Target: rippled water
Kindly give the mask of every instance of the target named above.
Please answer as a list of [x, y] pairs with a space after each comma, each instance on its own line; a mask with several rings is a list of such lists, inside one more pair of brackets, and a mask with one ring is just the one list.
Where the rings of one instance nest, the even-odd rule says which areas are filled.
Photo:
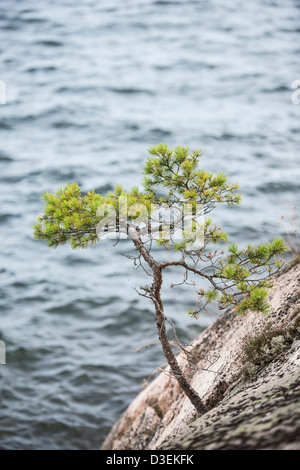
[[[132, 289], [144, 282], [144, 273], [133, 269], [131, 261], [120, 256], [131, 248], [126, 240], [113, 248], [109, 241], [85, 251], [73, 252], [68, 246], [53, 250], [32, 239], [32, 224], [42, 211], [41, 192], [77, 180], [85, 191], [94, 188], [104, 193], [120, 182], [127, 188], [139, 183], [147, 147], [160, 142], [202, 147], [206, 156], [203, 165], [213, 171], [223, 170], [242, 186], [243, 204], [240, 208], [217, 210], [217, 219], [238, 243], [269, 241], [284, 232], [279, 219], [287, 208], [299, 203], [300, 176], [299, 161], [300, 127], [300, 107], [291, 103], [292, 81], [299, 79], [299, 33], [300, 1], [208, 1], [100, 0], [54, 0], [45, 6], [43, 2], [10, 0], [0, 5], [0, 79], [5, 81], [7, 89], [6, 105], [0, 105], [0, 215], [1, 249], [0, 275], [1, 307], [0, 337], [7, 346], [7, 364], [1, 366], [0, 449], [97, 449], [112, 425], [135, 395], [141, 390], [142, 380], [164, 361], [158, 345], [136, 354], [136, 348], [156, 338], [152, 307]], [[166, 282], [164, 294], [168, 313], [175, 321], [184, 340], [195, 337], [214, 317], [203, 317], [194, 323], [183, 313], [192, 305], [193, 293], [180, 288], [170, 290]]]

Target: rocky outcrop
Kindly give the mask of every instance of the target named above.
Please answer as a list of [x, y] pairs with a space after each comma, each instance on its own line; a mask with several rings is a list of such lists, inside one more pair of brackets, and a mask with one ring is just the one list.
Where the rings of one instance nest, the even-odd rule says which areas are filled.
[[300, 450], [300, 341], [296, 341], [289, 350], [268, 366], [249, 383], [239, 386], [229, 394], [212, 410], [186, 427], [180, 434], [170, 440], [161, 447], [165, 450], [172, 449], [181, 450], [185, 449], [196, 450]]
[[[271, 323], [273, 329], [288, 329], [300, 314], [300, 264], [297, 264], [277, 277], [269, 294], [269, 301], [272, 311], [268, 318], [249, 311], [244, 317], [238, 316], [232, 311], [227, 311], [210, 327], [205, 330], [194, 344], [192, 350], [198, 357], [197, 370], [191, 379], [191, 383], [210, 410], [198, 419], [193, 407], [179, 388], [177, 382], [166, 373], [162, 373], [145, 389], [134, 400], [111, 430], [102, 446], [102, 450], [145, 449], [181, 449], [294, 448], [300, 448], [299, 438], [300, 430], [300, 341], [295, 340], [283, 351], [278, 349], [278, 354], [271, 362], [249, 379], [245, 379], [243, 372], [244, 365], [243, 348], [245, 341], [251, 336], [265, 331]], [[191, 372], [184, 358], [180, 355], [178, 359], [186, 374]]]

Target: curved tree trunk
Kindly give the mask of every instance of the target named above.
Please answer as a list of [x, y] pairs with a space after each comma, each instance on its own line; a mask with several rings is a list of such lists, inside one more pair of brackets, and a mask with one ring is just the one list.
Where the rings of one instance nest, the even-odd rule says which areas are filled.
[[151, 295], [152, 300], [155, 306], [156, 316], [156, 321], [159, 339], [161, 344], [164, 355], [173, 374], [180, 386], [191, 402], [199, 414], [203, 414], [206, 410], [204, 405], [198, 394], [187, 381], [183, 374], [171, 347], [167, 334], [165, 322], [165, 317], [163, 311], [163, 307], [160, 294], [160, 290], [162, 283], [161, 269], [157, 268], [154, 273], [154, 281], [152, 286]]
[[140, 239], [132, 239], [135, 245], [152, 270], [154, 279], [152, 284], [150, 297], [154, 304], [156, 315], [156, 321], [159, 339], [161, 344], [164, 355], [174, 377], [178, 382], [182, 390], [187, 396], [199, 414], [203, 414], [206, 410], [206, 409], [199, 395], [187, 381], [183, 374], [181, 369], [174, 354], [167, 335], [163, 304], [161, 298], [162, 274], [162, 270], [158, 263], [156, 262], [146, 249]]

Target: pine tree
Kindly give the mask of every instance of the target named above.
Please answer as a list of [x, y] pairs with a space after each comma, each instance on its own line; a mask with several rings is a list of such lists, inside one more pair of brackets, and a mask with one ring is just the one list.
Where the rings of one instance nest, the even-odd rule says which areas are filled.
[[[244, 314], [248, 309], [268, 315], [270, 308], [266, 300], [273, 276], [282, 266], [283, 260], [277, 258], [288, 250], [281, 238], [258, 246], [250, 244], [241, 250], [235, 243], [222, 247], [228, 240], [228, 235], [207, 216], [217, 205], [223, 203], [232, 206], [240, 203], [239, 185], [228, 183], [226, 175], [220, 172], [215, 175], [198, 167], [202, 154], [201, 149], [190, 152], [188, 147], [179, 146], [173, 149], [163, 144], [149, 148], [149, 155], [144, 168], [143, 190], [136, 187], [127, 192], [118, 184], [114, 191], [103, 196], [92, 191], [83, 196], [77, 183], [68, 184], [55, 193], [45, 192], [42, 198], [46, 202], [43, 214], [34, 226], [34, 238], [47, 241], [49, 247], [70, 243], [72, 249], [83, 248], [96, 243], [105, 237], [118, 239], [125, 235], [131, 239], [135, 248], [134, 262], [145, 269], [145, 264], [152, 277], [152, 285], [142, 286], [138, 293], [152, 301], [154, 305], [158, 335], [166, 359], [173, 375], [200, 415], [205, 412], [205, 405], [182, 371], [175, 356], [167, 333], [166, 322], [171, 324], [177, 346], [190, 362], [190, 354], [179, 341], [173, 323], [166, 317], [161, 292], [164, 270], [168, 268], [180, 268], [183, 272], [183, 284], [191, 273], [204, 280], [210, 287], [196, 289], [199, 300], [198, 307], [187, 313], [196, 318], [211, 302], [216, 302], [220, 310], [234, 306], [238, 314]], [[155, 260], [152, 248], [154, 242], [170, 253], [168, 261]], [[161, 208], [169, 208], [169, 220], [162, 214]]]

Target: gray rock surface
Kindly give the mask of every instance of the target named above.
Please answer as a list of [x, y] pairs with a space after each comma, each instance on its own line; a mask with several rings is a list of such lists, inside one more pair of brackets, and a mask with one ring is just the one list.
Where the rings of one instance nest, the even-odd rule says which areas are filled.
[[[192, 449], [285, 448], [299, 448], [300, 435], [300, 390], [299, 375], [300, 369], [299, 340], [294, 343], [248, 381], [243, 378], [243, 346], [247, 338], [265, 330], [271, 321], [273, 328], [288, 328], [300, 314], [300, 263], [277, 277], [268, 298], [272, 311], [268, 318], [250, 311], [243, 317], [237, 315], [232, 311], [227, 311], [211, 326], [205, 330], [193, 344], [192, 349], [198, 356], [197, 371], [191, 379], [191, 383], [210, 410], [198, 419], [192, 405], [179, 388], [177, 382], [166, 373], [162, 373], [136, 397], [114, 426], [102, 446], [103, 450], [129, 450], [166, 448], [171, 449]], [[185, 372], [191, 372], [185, 358], [179, 355], [178, 360]]]
[[179, 435], [171, 439], [160, 448], [164, 449], [221, 450], [300, 450], [300, 341], [297, 341], [290, 349], [262, 371], [251, 381], [237, 387], [212, 410], [186, 427]]

